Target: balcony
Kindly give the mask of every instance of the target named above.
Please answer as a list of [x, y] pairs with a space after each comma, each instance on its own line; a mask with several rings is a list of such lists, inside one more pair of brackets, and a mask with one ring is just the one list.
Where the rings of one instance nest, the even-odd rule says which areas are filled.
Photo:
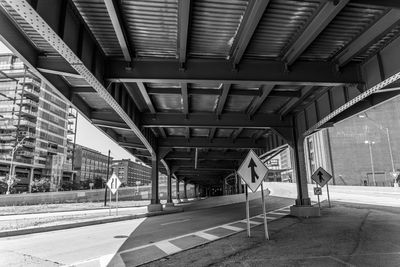
[[12, 141], [16, 139], [16, 136], [11, 134], [3, 134], [5, 135], [0, 135], [0, 141]]
[[49, 153], [54, 153], [55, 154], [59, 153], [58, 149], [56, 148], [48, 147], [47, 150]]
[[29, 148], [34, 148], [36, 146], [34, 142], [27, 141], [23, 141], [22, 144], [22, 146]]
[[27, 138], [36, 138], [36, 134], [31, 132], [25, 131], [21, 131], [20, 130], [19, 135]]
[[[32, 122], [28, 120], [21, 119], [20, 122], [20, 126], [24, 126], [32, 128], [36, 128], [36, 123], [34, 122]], [[13, 124], [16, 125], [18, 124], [18, 121], [17, 121]]]
[[14, 148], [13, 144], [9, 144], [10, 143], [6, 144], [0, 144], [0, 150], [7, 151], [12, 150]]
[[27, 151], [17, 151], [16, 154], [23, 157], [33, 158], [35, 154], [33, 153], [35, 152]]
[[8, 123], [7, 121], [7, 123], [3, 122], [1, 122], [0, 125], [0, 129], [3, 130], [16, 130], [16, 126], [13, 125]]
[[35, 90], [32, 88], [25, 87], [23, 91], [23, 95], [26, 96], [24, 95], [28, 96], [32, 97], [32, 96], [36, 98], [39, 98], [40, 94], [40, 92]]
[[18, 105], [27, 106], [31, 107], [38, 108], [38, 102], [34, 101], [30, 99], [24, 98], [26, 99], [21, 100], [23, 101], [19, 103], [17, 103]]
[[[31, 78], [25, 78], [25, 85], [31, 85], [35, 86], [39, 88], [41, 87], [41, 82]], [[23, 84], [23, 82], [20, 83]]]
[[28, 116], [34, 118], [38, 117], [37, 116], [37, 113], [39, 112], [27, 109], [21, 109], [21, 115], [24, 116]]

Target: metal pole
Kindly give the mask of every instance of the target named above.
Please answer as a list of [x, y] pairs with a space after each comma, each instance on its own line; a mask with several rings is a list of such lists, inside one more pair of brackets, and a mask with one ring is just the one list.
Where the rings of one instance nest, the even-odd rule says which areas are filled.
[[110, 201], [109, 206], [109, 216], [111, 216], [111, 212], [112, 200], [112, 193], [110, 189], [110, 199], [109, 203]]
[[17, 147], [17, 145], [12, 151], [10, 166], [9, 175], [7, 183], [7, 188], [6, 195], [10, 194], [11, 182], [12, 182], [13, 170], [13, 166], [14, 154]]
[[390, 129], [386, 128], [386, 132], [388, 143], [390, 156], [391, 158], [392, 172], [396, 172], [395, 171], [393, 156], [392, 149], [390, 139], [389, 130]]
[[[321, 209], [320, 200], [319, 194], [317, 195], [318, 201], [319, 209]], [[317, 189], [319, 187], [317, 183], [316, 184]], [[321, 190], [322, 192], [322, 189]]]
[[116, 214], [118, 217], [118, 191], [117, 189], [116, 196]]
[[370, 155], [371, 165], [372, 173], [373, 185], [376, 186], [375, 176], [374, 165], [372, 151], [372, 143], [371, 141], [367, 141], [368, 143]]
[[265, 237], [268, 241], [269, 240], [269, 236], [267, 223], [266, 212], [266, 208], [264, 194], [263, 182], [262, 181], [261, 186], [262, 203], [264, 222]]
[[[108, 154], [107, 166], [106, 177], [106, 181], [108, 181], [109, 177], [109, 172], [110, 156], [110, 151], [109, 149]], [[104, 204], [105, 207], [107, 204], [107, 183], [105, 186]], [[111, 198], [110, 196], [110, 200], [111, 202]]]
[[249, 215], [250, 217], [249, 210], [249, 206], [248, 191], [248, 187], [246, 184], [246, 210], [247, 226], [247, 234], [249, 238], [251, 236], [250, 231], [250, 222]]
[[329, 188], [328, 183], [326, 184], [327, 190], [327, 194], [328, 198], [329, 208], [331, 208], [331, 203], [330, 199]]

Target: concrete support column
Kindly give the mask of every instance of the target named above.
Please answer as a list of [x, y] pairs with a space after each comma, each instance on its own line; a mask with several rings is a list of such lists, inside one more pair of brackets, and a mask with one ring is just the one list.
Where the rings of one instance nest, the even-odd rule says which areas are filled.
[[178, 203], [182, 202], [180, 200], [179, 182], [180, 183], [179, 179], [177, 177], [176, 182], [176, 197], [177, 203]]
[[28, 192], [31, 193], [32, 191], [33, 178], [34, 174], [34, 168], [32, 168], [34, 167], [30, 168], [29, 179], [29, 188]]
[[222, 184], [222, 195], [226, 195], [226, 183], [225, 179], [223, 179]]
[[318, 207], [311, 206], [311, 202], [308, 193], [308, 188], [306, 170], [306, 164], [304, 152], [304, 142], [305, 138], [303, 137], [302, 133], [298, 133], [293, 129], [293, 143], [295, 164], [296, 178], [297, 191], [298, 195], [294, 206], [291, 207], [291, 215], [301, 217], [305, 217], [320, 216], [320, 211]]
[[167, 200], [166, 207], [170, 207], [174, 206], [173, 202], [172, 201], [172, 179], [171, 174], [168, 170], [167, 179]]
[[158, 173], [159, 169], [158, 166], [159, 162], [159, 158], [158, 154], [152, 156], [152, 167], [151, 171], [152, 185], [151, 199], [151, 203], [148, 207], [148, 212], [161, 211], [162, 209], [162, 205], [160, 204], [159, 195], [159, 180]]
[[243, 193], [242, 190], [241, 179], [236, 170], [235, 171], [235, 175], [237, 186], [237, 194], [239, 194]]
[[188, 201], [187, 196], [187, 181], [188, 180], [184, 179], [184, 186], [183, 199], [181, 200], [185, 201]]

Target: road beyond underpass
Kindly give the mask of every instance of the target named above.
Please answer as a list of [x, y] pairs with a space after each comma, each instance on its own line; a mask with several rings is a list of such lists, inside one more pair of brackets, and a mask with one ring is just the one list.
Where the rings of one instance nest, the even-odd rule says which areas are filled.
[[[0, 266], [54, 266], [75, 264], [82, 266], [105, 266], [116, 253], [171, 238], [191, 233], [205, 229], [245, 219], [245, 202], [215, 207], [201, 208], [201, 201], [196, 203], [196, 210], [188, 211], [181, 213], [113, 223], [35, 234], [4, 238], [0, 238]], [[286, 207], [293, 203], [293, 199], [273, 197], [268, 197], [268, 211]], [[261, 200], [257, 199], [250, 202], [250, 215], [254, 216], [262, 213]]]

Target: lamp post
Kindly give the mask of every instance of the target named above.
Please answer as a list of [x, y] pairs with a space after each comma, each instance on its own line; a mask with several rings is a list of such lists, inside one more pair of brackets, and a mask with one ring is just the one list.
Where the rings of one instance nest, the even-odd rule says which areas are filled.
[[395, 170], [393, 156], [391, 144], [390, 136], [388, 127], [384, 127], [384, 126], [380, 124], [368, 117], [367, 113], [364, 112], [364, 113], [358, 115], [359, 118], [364, 118], [368, 119], [371, 122], [381, 130], [384, 130], [386, 135], [388, 144], [390, 157], [391, 161], [392, 172], [395, 172]]
[[25, 140], [26, 136], [25, 136], [18, 142], [12, 150], [11, 155], [11, 160], [9, 174], [7, 184], [7, 190], [6, 195], [10, 194], [11, 184], [12, 186], [13, 181], [14, 173], [13, 175], [14, 169], [13, 167], [14, 155], [17, 149], [21, 146], [23, 141]]
[[375, 175], [374, 164], [372, 152], [372, 145], [376, 143], [373, 141], [366, 140], [365, 143], [366, 145], [367, 143], [369, 147], [370, 159], [371, 163], [372, 175], [373, 185], [376, 186]]

